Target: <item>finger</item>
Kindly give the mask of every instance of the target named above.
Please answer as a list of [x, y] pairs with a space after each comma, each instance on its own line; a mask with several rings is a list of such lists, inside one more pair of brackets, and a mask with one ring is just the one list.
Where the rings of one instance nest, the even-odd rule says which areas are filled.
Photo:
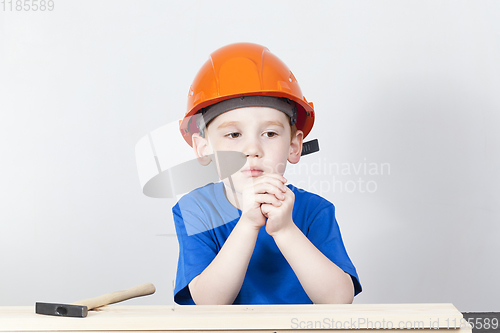
[[256, 194], [264, 194], [266, 193], [275, 195], [277, 199], [284, 200], [285, 198], [285, 192], [282, 191], [281, 188], [277, 187], [273, 184], [267, 183], [261, 183], [263, 184], [258, 184], [253, 187], [253, 192]]
[[257, 178], [262, 178], [266, 177], [275, 179], [279, 180], [283, 184], [287, 182], [287, 180], [283, 175], [275, 173], [265, 173], [265, 174]]
[[265, 176], [260, 176], [262, 177], [258, 177], [254, 182], [254, 185], [265, 184], [265, 183], [274, 185], [275, 187], [279, 188], [282, 192], [286, 192], [287, 187], [284, 184], [281, 180], [275, 177]]
[[275, 195], [267, 194], [258, 194], [256, 195], [255, 196], [255, 202], [262, 204], [268, 204], [272, 205], [276, 207], [280, 207], [282, 204], [283, 203], [274, 196]]
[[268, 215], [272, 209], [273, 206], [268, 204], [262, 204], [261, 207], [261, 211], [263, 215], [267, 218], [269, 217]]
[[266, 218], [269, 218], [269, 215], [274, 213], [281, 208], [279, 206], [275, 206], [271, 204], [263, 204], [260, 206], [261, 212]]

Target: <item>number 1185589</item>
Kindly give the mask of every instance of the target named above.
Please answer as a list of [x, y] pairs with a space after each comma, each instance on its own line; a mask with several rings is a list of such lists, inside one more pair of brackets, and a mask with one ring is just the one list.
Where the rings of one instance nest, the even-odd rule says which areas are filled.
[[26, 12], [31, 11], [35, 12], [36, 11], [50, 11], [54, 10], [55, 5], [54, 0], [0, 0], [0, 10], [4, 11], [18, 11], [18, 12], [22, 11]]

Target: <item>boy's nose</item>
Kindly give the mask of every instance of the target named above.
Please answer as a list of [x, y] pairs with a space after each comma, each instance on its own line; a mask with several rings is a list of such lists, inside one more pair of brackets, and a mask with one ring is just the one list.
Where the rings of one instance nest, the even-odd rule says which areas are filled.
[[257, 139], [251, 138], [253, 139], [249, 139], [245, 140], [244, 145], [242, 152], [243, 153], [248, 157], [262, 157], [263, 153], [262, 147], [258, 139]]

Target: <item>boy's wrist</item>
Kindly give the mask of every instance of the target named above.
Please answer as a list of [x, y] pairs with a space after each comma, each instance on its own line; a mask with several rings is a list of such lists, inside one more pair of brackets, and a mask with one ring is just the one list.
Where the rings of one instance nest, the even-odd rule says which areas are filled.
[[252, 233], [254, 232], [258, 234], [259, 231], [262, 226], [257, 223], [254, 222], [248, 215], [244, 214], [242, 214], [236, 226], [240, 229], [242, 229], [246, 230], [246, 232]]
[[291, 223], [289, 223], [285, 226], [274, 232], [269, 235], [273, 237], [273, 238], [277, 244], [284, 242], [290, 241], [292, 239], [293, 235], [297, 233], [297, 232], [302, 233], [298, 228], [292, 220]]

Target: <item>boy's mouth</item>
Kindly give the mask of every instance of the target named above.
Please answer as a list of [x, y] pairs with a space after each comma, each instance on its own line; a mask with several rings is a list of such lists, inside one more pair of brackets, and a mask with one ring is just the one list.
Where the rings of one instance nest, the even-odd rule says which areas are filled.
[[246, 168], [241, 171], [245, 176], [250, 177], [256, 177], [261, 176], [264, 172], [263, 170], [257, 167], [248, 167], [250, 168]]

